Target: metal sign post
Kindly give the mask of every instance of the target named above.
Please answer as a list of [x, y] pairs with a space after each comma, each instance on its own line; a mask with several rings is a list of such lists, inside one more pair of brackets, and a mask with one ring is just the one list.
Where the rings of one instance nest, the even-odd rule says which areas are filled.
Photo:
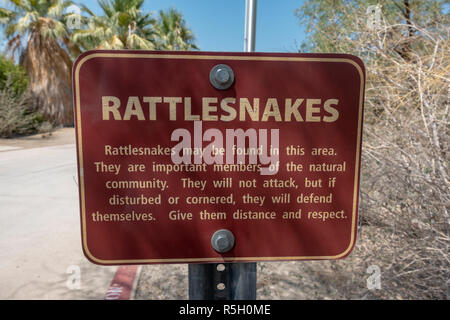
[[[256, 300], [256, 263], [226, 263], [222, 264], [189, 264], [189, 299], [194, 300]], [[255, 47], [257, 0], [246, 0], [245, 24], [244, 45], [244, 52], [254, 52]], [[212, 238], [212, 244], [215, 250], [220, 252], [220, 248], [215, 247], [214, 243]], [[222, 75], [218, 73], [219, 81]], [[224, 247], [227, 247], [225, 242]]]
[[254, 52], [255, 50], [256, 23], [257, 4], [257, 0], [246, 0], [246, 6], [245, 23], [244, 46], [244, 52]]
[[189, 264], [189, 298], [192, 300], [256, 300], [256, 263], [227, 263], [223, 264]]

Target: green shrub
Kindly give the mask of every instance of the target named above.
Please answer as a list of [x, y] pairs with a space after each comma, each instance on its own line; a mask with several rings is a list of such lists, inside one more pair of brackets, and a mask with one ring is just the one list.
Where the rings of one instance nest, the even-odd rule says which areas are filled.
[[29, 83], [27, 74], [23, 67], [17, 65], [11, 60], [1, 55], [0, 56], [0, 90], [5, 89], [7, 82], [9, 87], [11, 88], [13, 93], [17, 95], [24, 93], [27, 88]]
[[32, 108], [31, 97], [29, 91], [27, 90], [22, 93], [17, 93], [17, 88], [10, 84], [13, 82], [8, 78], [5, 82], [3, 88], [0, 88], [0, 138], [8, 138], [19, 135], [32, 134], [41, 131], [41, 128], [45, 126], [44, 118]]

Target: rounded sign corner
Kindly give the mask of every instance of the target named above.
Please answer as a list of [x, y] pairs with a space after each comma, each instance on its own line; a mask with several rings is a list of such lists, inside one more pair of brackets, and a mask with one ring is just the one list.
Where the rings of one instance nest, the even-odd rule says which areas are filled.
[[82, 248], [83, 253], [87, 260], [94, 264], [103, 266], [114, 265], [113, 261], [112, 263], [106, 260], [104, 260], [94, 257], [94, 255], [92, 254], [83, 239]]

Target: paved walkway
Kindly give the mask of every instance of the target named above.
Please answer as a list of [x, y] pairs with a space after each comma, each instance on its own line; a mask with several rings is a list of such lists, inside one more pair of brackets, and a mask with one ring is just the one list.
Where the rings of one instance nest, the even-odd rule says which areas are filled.
[[10, 140], [0, 139], [0, 299], [104, 299], [117, 267], [105, 267], [92, 264], [83, 255], [81, 246], [78, 195], [76, 169], [76, 151], [73, 129], [63, 129], [55, 132], [52, 136], [43, 138], [39, 135], [33, 137]]

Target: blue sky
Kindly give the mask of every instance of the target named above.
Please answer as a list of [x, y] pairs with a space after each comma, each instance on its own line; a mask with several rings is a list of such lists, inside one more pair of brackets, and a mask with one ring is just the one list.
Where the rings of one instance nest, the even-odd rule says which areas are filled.
[[[197, 44], [202, 51], [233, 51], [238, 52], [243, 51], [244, 43], [245, 0], [146, 0], [144, 6], [145, 11], [154, 12], [156, 17], [157, 11], [174, 7], [181, 11], [188, 25], [195, 35]], [[306, 37], [305, 31], [294, 14], [294, 10], [302, 5], [305, 0], [258, 0], [255, 51], [266, 52], [296, 52]], [[73, 0], [78, 4], [82, 3], [89, 7], [96, 14], [101, 15], [102, 11], [95, 0]], [[0, 36], [0, 50], [3, 50], [6, 44], [6, 40], [1, 31]], [[0, 5], [5, 4], [0, 0]]]
[[[244, 41], [245, 5], [245, 0], [146, 0], [144, 6], [145, 10], [155, 12], [173, 7], [181, 11], [188, 25], [196, 36], [197, 44], [202, 51], [243, 51]], [[296, 52], [305, 37], [304, 31], [299, 24], [297, 19], [294, 15], [294, 10], [302, 5], [303, 0], [258, 0], [255, 51], [268, 52]], [[101, 14], [101, 10], [95, 0], [75, 0], [76, 3], [82, 3], [86, 5], [97, 14]]]

